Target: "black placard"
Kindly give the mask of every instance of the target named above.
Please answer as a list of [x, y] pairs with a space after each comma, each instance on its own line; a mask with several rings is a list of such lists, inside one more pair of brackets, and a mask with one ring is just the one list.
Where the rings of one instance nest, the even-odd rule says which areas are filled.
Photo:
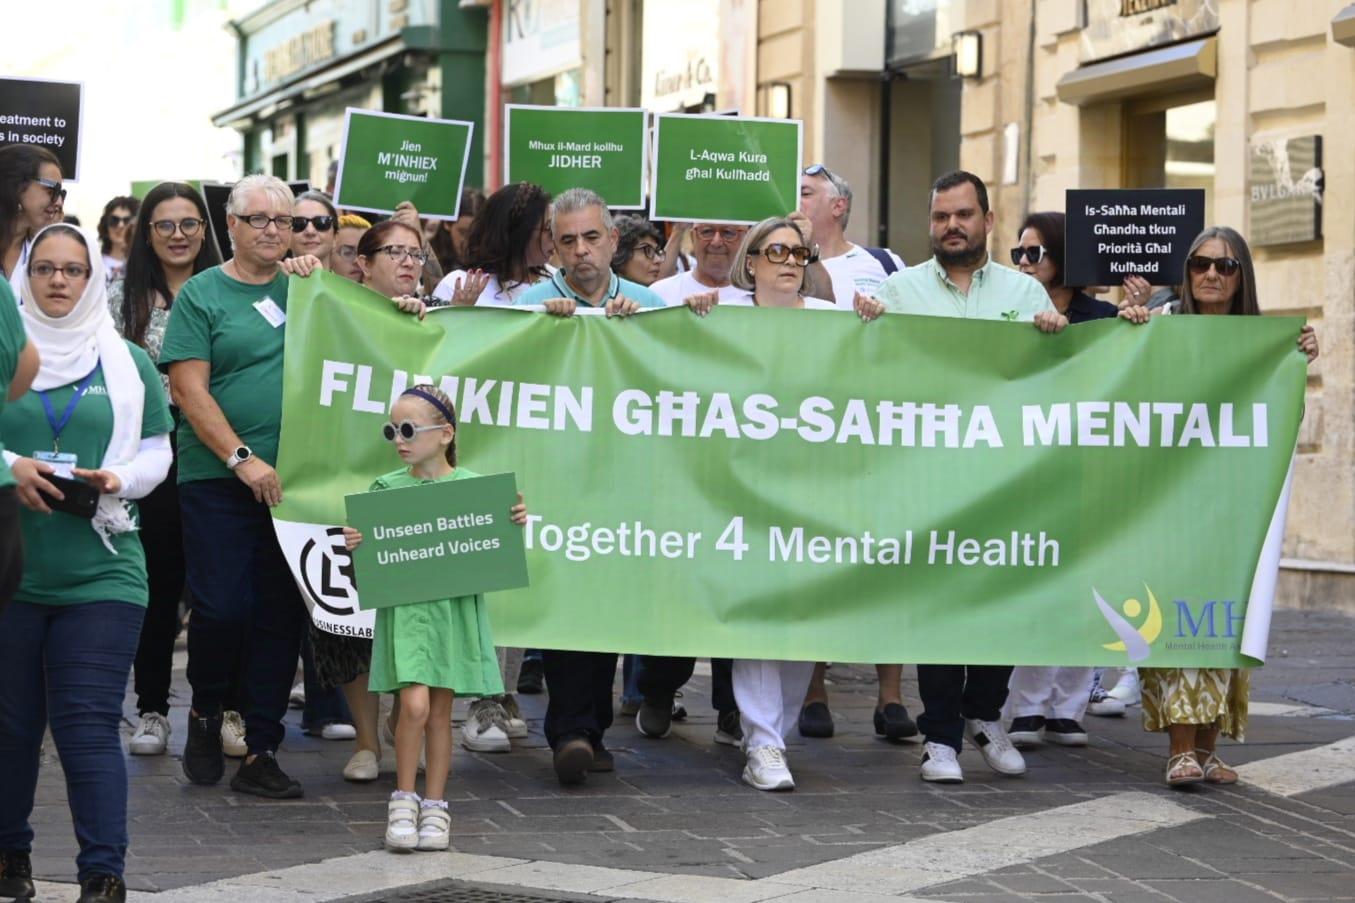
[[1177, 285], [1183, 280], [1185, 259], [1191, 242], [1204, 229], [1204, 189], [1124, 189], [1120, 190], [1068, 190], [1066, 197], [1066, 232], [1063, 282], [1070, 286], [1119, 285], [1130, 275], [1140, 276], [1152, 285]]
[[[203, 182], [201, 188], [207, 208], [211, 231], [220, 251], [223, 262], [232, 259], [233, 253], [227, 228], [227, 203], [234, 183]], [[295, 196], [310, 190], [310, 183], [306, 181], [287, 183]]]
[[63, 82], [6, 77], [0, 79], [0, 145], [17, 144], [31, 144], [43, 147], [55, 154], [60, 161], [64, 181], [79, 181], [79, 156], [83, 87], [81, 83]]

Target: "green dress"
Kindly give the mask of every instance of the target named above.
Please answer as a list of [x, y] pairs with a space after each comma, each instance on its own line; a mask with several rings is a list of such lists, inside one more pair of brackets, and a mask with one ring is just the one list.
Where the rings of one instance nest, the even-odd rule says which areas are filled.
[[[415, 684], [452, 690], [460, 695], [483, 696], [504, 694], [504, 690], [483, 595], [478, 595], [377, 608], [368, 689], [373, 692], [390, 692]], [[434, 482], [413, 477], [406, 468], [379, 477], [370, 487], [370, 491], [409, 487]], [[441, 481], [471, 478], [479, 475], [457, 467]]]

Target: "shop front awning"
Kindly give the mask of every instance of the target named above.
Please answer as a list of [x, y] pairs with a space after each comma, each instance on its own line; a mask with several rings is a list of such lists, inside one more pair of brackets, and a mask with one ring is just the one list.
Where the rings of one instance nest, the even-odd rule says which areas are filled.
[[1084, 66], [1066, 74], [1058, 83], [1056, 89], [1060, 101], [1080, 106], [1115, 101], [1148, 94], [1163, 94], [1212, 87], [1216, 77], [1217, 59], [1217, 38], [1210, 37], [1129, 55]]
[[337, 82], [346, 77], [397, 55], [408, 49], [402, 37], [396, 36], [299, 78], [276, 87], [265, 93], [246, 99], [212, 116], [214, 126], [239, 128], [247, 127], [255, 117], [286, 101], [300, 97], [324, 85]]
[[1338, 43], [1350, 47], [1355, 47], [1355, 3], [1343, 8], [1333, 19], [1331, 23], [1333, 39]]

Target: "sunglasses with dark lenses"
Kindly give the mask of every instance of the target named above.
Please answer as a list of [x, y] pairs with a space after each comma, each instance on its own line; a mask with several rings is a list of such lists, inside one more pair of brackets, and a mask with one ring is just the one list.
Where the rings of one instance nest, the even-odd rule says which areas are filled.
[[750, 254], [763, 256], [769, 262], [775, 264], [783, 264], [792, 259], [795, 265], [801, 267], [807, 266], [811, 253], [809, 248], [802, 246], [790, 246], [779, 243], [773, 243], [760, 250], [749, 250]]
[[1019, 266], [1022, 262], [1023, 258], [1032, 265], [1037, 264], [1046, 257], [1047, 251], [1045, 247], [1041, 245], [1035, 246], [1019, 246], [1011, 249], [1011, 258], [1014, 265]]
[[134, 218], [133, 216], [122, 216], [110, 215], [107, 221], [109, 226], [119, 228], [132, 222]]
[[822, 164], [814, 164], [803, 169], [802, 174], [808, 176], [813, 177], [821, 175], [831, 178], [832, 174], [830, 170]]
[[317, 232], [329, 232], [335, 226], [335, 218], [329, 215], [311, 216], [293, 216], [291, 227], [294, 233], [303, 233], [308, 224], [313, 224]]
[[58, 181], [54, 181], [42, 178], [36, 178], [33, 181], [45, 188], [50, 192], [52, 202], [63, 201], [67, 196], [67, 191], [62, 187], [62, 183]]
[[1227, 277], [1234, 275], [1240, 270], [1241, 264], [1238, 259], [1231, 257], [1212, 257], [1193, 255], [1186, 260], [1187, 268], [1190, 273], [1200, 275], [1207, 273], [1212, 266], [1220, 276]]
[[397, 424], [390, 422], [383, 425], [382, 430], [383, 436], [387, 442], [395, 442], [399, 437], [407, 442], [413, 440], [417, 434], [441, 429], [443, 425], [417, 425], [410, 421], [406, 420]]
[[204, 225], [204, 221], [197, 218], [189, 217], [176, 221], [167, 219], [151, 222], [151, 227], [161, 236], [167, 238], [171, 237], [177, 229], [186, 237], [190, 237], [198, 233]]
[[657, 246], [647, 245], [638, 245], [635, 250], [651, 261], [663, 261], [666, 257], [666, 250]]

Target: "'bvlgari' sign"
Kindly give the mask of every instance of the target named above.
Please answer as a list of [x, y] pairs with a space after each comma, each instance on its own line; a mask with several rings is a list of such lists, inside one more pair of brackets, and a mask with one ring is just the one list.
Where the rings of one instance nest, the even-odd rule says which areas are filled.
[[1081, 62], [1088, 62], [1173, 43], [1189, 38], [1212, 33], [1219, 29], [1218, 0], [1086, 0], [1086, 23], [1081, 36]]
[[1257, 142], [1251, 146], [1248, 205], [1249, 209], [1249, 237], [1253, 245], [1272, 245], [1308, 241], [1320, 238], [1323, 196], [1322, 140], [1320, 135]]

